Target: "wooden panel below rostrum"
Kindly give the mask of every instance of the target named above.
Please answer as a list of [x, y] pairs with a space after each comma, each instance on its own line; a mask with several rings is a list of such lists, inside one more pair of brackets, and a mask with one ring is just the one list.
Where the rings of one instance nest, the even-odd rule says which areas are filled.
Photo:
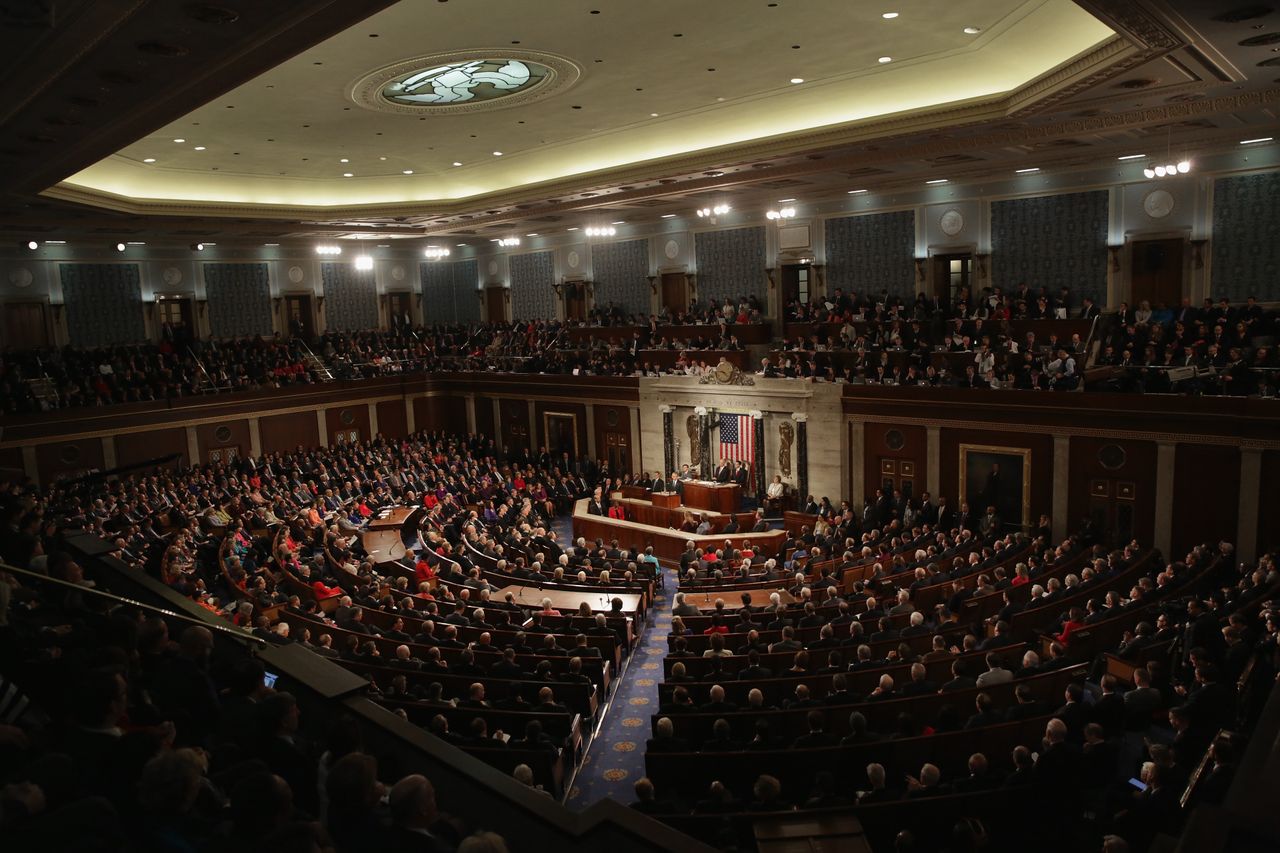
[[[690, 540], [700, 547], [723, 545], [725, 537], [722, 533], [700, 536], [673, 529], [588, 514], [586, 510], [586, 500], [577, 503], [573, 517], [574, 537], [599, 538], [608, 541], [616, 539], [622, 546], [643, 548], [652, 545], [656, 556], [669, 563], [676, 562]], [[747, 540], [760, 553], [773, 554], [779, 550], [786, 535], [784, 531], [775, 530], [763, 533], [749, 533], [733, 534], [735, 545]]]

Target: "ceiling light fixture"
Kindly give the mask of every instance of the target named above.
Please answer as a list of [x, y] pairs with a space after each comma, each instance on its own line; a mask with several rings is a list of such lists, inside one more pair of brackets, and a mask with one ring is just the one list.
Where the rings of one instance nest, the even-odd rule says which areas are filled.
[[173, 142], [178, 144], [185, 143], [185, 138], [175, 138], [174, 137]]
[[197, 151], [202, 151], [206, 150], [206, 146], [194, 146], [194, 150]]
[[1125, 161], [1145, 158], [1148, 155], [1142, 154], [1134, 154], [1130, 155], [1124, 155], [1116, 158], [1120, 161]]
[[778, 203], [782, 204], [794, 202], [797, 200], [794, 198], [785, 198], [778, 200]]
[[511, 247], [520, 245], [520, 238], [516, 237], [506, 237], [498, 240], [498, 244], [503, 247]]
[[580, 230], [579, 227], [573, 226], [575, 227], [569, 227], [565, 230], [572, 232]]
[[1239, 143], [1242, 145], [1258, 144], [1272, 141], [1274, 137], [1262, 137], [1251, 139], [1243, 140]]
[[935, 185], [947, 183], [949, 179], [933, 179], [925, 182], [928, 185]]
[[264, 247], [278, 247], [280, 244], [277, 242], [270, 242], [266, 243], [263, 243]]
[[455, 161], [451, 164], [455, 167], [459, 167], [463, 165], [462, 162], [456, 161]]
[[348, 158], [340, 158], [340, 163], [348, 163], [350, 162]]
[[503, 152], [499, 151], [494, 151], [492, 156], [503, 156]]
[[144, 158], [143, 162], [148, 164], [156, 162], [156, 158]]
[[360, 271], [369, 271], [373, 269], [374, 263], [372, 257], [365, 255], [355, 257], [355, 268]]
[[719, 204], [712, 207], [698, 209], [696, 213], [699, 218], [715, 217], [729, 212], [732, 208], [727, 204]]
[[33, 251], [39, 248], [39, 244], [36, 240], [31, 240], [26, 242], [26, 248]]
[[342, 174], [344, 178], [349, 178], [354, 177], [354, 173], [346, 172]]
[[342, 247], [335, 245], [317, 245], [315, 249], [316, 254], [324, 256], [334, 256], [342, 254]]
[[1039, 172], [1040, 170], [1038, 166], [1014, 170], [1018, 174], [1025, 174]]
[[887, 19], [894, 19], [898, 17], [900, 13], [894, 12], [886, 12], [882, 14], [882, 18]]
[[532, 233], [525, 234], [527, 238], [532, 237], [536, 237], [540, 235], [536, 232]]
[[616, 229], [612, 227], [588, 227], [584, 230], [587, 237], [605, 237], [614, 236], [616, 233]]
[[779, 210], [770, 210], [766, 213], [766, 217], [770, 220], [783, 220], [793, 218], [796, 214], [795, 208], [791, 207], [787, 207]]
[[848, 191], [848, 194], [861, 194], [869, 192], [865, 189], [857, 189]]
[[886, 56], [882, 56], [877, 59], [880, 64], [886, 64], [892, 62], [892, 57]]
[[625, 221], [614, 221], [610, 224], [615, 225], [620, 225], [625, 224]]
[[659, 117], [659, 113], [655, 112], [651, 113], [650, 112], [650, 117]]
[[203, 251], [206, 245], [202, 242], [198, 242], [190, 245], [190, 249], [194, 251]]
[[[445, 247], [435, 246], [429, 246], [424, 249], [424, 256], [430, 259], [440, 259], [449, 256], [451, 253], [449, 249]], [[457, 244], [461, 246], [466, 244]]]
[[790, 79], [790, 84], [801, 84], [805, 82], [804, 78], [794, 77]]
[[62, 240], [48, 240], [44, 241], [46, 245], [51, 245], [55, 244], [60, 245], [64, 244], [68, 241]]
[[414, 174], [414, 170], [402, 170], [402, 174], [406, 175], [410, 175]]
[[676, 218], [677, 214], [672, 213], [670, 214], [664, 214], [660, 216], [661, 219], [665, 219]]
[[969, 26], [964, 28], [963, 32], [966, 34], [973, 35], [979, 34], [983, 30], [979, 27]]
[[126, 245], [121, 242], [117, 242], [114, 246], [116, 252], [124, 252], [126, 249]]

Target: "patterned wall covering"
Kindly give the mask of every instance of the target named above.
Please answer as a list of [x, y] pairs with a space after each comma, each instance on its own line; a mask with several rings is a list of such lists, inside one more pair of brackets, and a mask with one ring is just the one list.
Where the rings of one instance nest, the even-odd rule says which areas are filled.
[[735, 301], [743, 295], [754, 295], [763, 302], [766, 298], [766, 235], [764, 226], [695, 233], [694, 237], [698, 294], [701, 300], [712, 299], [719, 301], [727, 298]]
[[1082, 296], [1089, 295], [1104, 304], [1106, 291], [1109, 196], [1105, 190], [992, 202], [991, 208], [992, 277], [994, 285], [1009, 290], [1024, 282], [1034, 289], [1045, 286], [1054, 294], [1063, 286], [1071, 288], [1075, 308]]
[[322, 263], [321, 270], [325, 301], [324, 306], [327, 328], [337, 330], [355, 330], [375, 328], [379, 327], [379, 315], [374, 271], [358, 271], [351, 263]]
[[509, 262], [513, 315], [514, 320], [541, 319], [554, 319], [557, 315], [557, 298], [552, 287], [554, 283], [554, 259], [551, 250], [510, 256]]
[[144, 308], [141, 295], [140, 270], [137, 264], [61, 264], [59, 268], [70, 343], [79, 347], [92, 347], [123, 343], [134, 343], [145, 339]]
[[825, 223], [826, 283], [829, 294], [839, 287], [846, 293], [877, 294], [886, 289], [892, 294], [911, 299], [915, 291], [915, 215], [913, 210], [828, 219]]
[[1214, 300], [1226, 295], [1232, 302], [1243, 302], [1250, 294], [1262, 301], [1280, 300], [1280, 213], [1280, 171], [1271, 173], [1222, 178], [1215, 181], [1212, 250], [1212, 293]]
[[624, 313], [636, 313], [649, 315], [651, 290], [648, 282], [649, 264], [648, 240], [643, 239], [620, 242], [592, 245], [592, 258], [595, 306], [602, 308], [612, 304], [621, 308]]
[[269, 281], [269, 265], [264, 263], [208, 263], [203, 265], [211, 333], [214, 338], [254, 336], [270, 336], [273, 330]]
[[420, 264], [420, 273], [423, 284], [424, 304], [424, 321], [426, 325], [478, 322], [480, 318], [480, 306], [475, 294], [478, 267], [475, 259], [455, 262], [424, 262]]

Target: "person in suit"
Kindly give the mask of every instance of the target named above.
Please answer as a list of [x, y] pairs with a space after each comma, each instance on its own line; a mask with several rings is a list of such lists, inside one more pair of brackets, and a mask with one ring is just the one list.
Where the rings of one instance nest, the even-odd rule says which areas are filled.
[[825, 731], [825, 712], [816, 709], [808, 712], [806, 719], [809, 731], [795, 739], [791, 745], [792, 749], [819, 748], [826, 748], [835, 746], [839, 739], [834, 735]]
[[739, 462], [738, 467], [734, 474], [733, 479], [737, 484], [745, 490], [747, 489], [750, 477], [749, 470], [745, 462]]
[[689, 752], [690, 748], [687, 740], [674, 736], [674, 725], [670, 717], [663, 716], [655, 725], [655, 736], [646, 742], [646, 752], [663, 753], [676, 753]]
[[602, 488], [596, 487], [593, 491], [591, 496], [588, 500], [587, 509], [588, 513], [593, 515], [602, 516], [606, 516], [606, 508], [602, 499]]
[[733, 481], [734, 477], [734, 470], [730, 461], [725, 458], [717, 469], [715, 475], [715, 480], [720, 483], [728, 483]]
[[434, 833], [439, 820], [433, 785], [423, 775], [413, 774], [403, 778], [392, 787], [388, 797], [391, 824], [381, 848], [389, 853], [448, 853], [453, 847]]

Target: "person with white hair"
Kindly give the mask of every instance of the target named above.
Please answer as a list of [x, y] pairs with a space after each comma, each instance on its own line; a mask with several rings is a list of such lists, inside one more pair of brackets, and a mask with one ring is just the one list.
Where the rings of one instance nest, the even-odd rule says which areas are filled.
[[678, 591], [675, 595], [675, 602], [672, 611], [674, 615], [683, 617], [688, 616], [695, 616], [699, 614], [699, 609], [694, 605], [686, 603], [686, 594]]

